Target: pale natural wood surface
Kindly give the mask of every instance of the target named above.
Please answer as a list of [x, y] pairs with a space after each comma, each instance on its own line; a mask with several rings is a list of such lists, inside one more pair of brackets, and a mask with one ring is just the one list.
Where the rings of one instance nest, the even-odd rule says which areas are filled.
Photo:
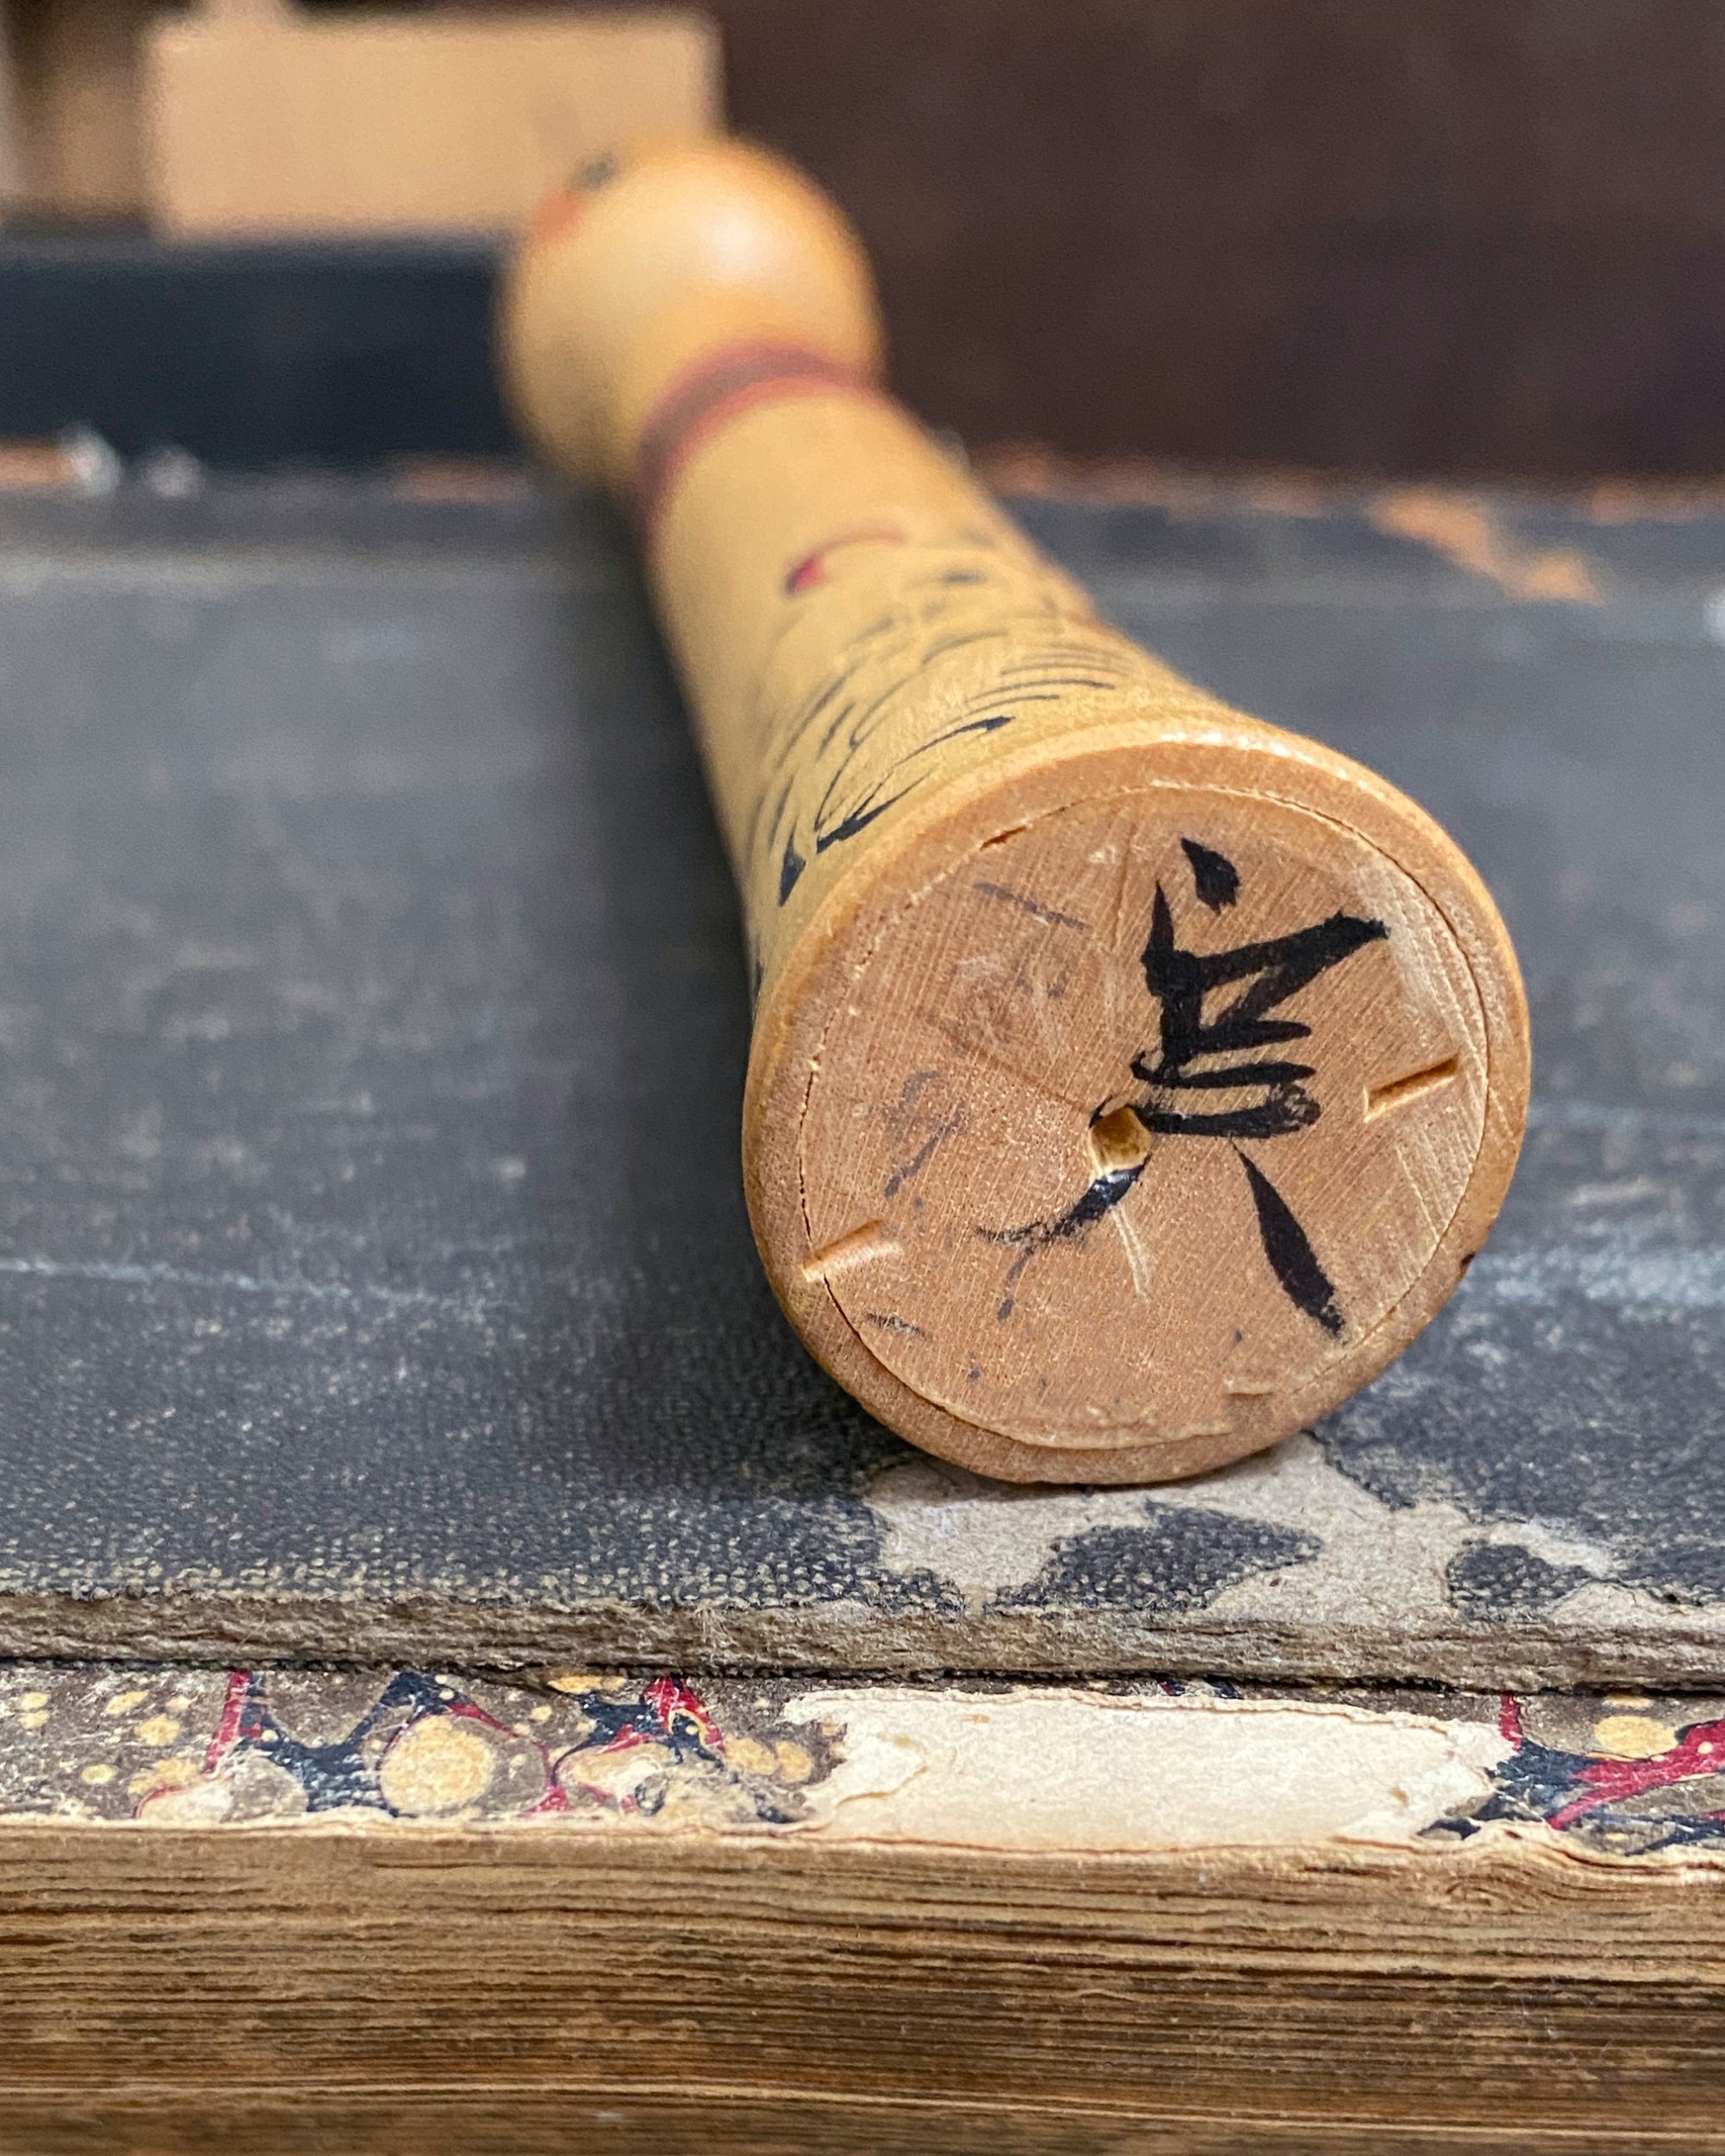
[[175, 1832], [39, 1825], [0, 1831], [0, 1906], [8, 1930], [6, 2155], [417, 2156], [417, 2151], [747, 2153], [1157, 2152], [1157, 2156], [1251, 2156], [1251, 2152], [1596, 2156], [1716, 2152], [1724, 1897], [1716, 1869], [1672, 1863], [1594, 1864], [1507, 1842], [1421, 1861], [1360, 1848], [1274, 1862], [1255, 1850], [1101, 1858], [718, 1841], [697, 1836], [325, 1825]]
[[743, 1152], [756, 1236], [779, 1297], [819, 1360], [892, 1428], [962, 1464], [1019, 1480], [1118, 1482], [1180, 1476], [1267, 1445], [1336, 1404], [1396, 1356], [1451, 1292], [1496, 1215], [1517, 1153], [1527, 1094], [1527, 1018], [1514, 956], [1491, 900], [1460, 853], [1414, 805], [1358, 764], [1226, 708], [1117, 635], [877, 385], [879, 340], [865, 262], [835, 212], [787, 167], [735, 145], [653, 153], [543, 214], [505, 305], [505, 352], [519, 409], [552, 456], [633, 499], [743, 899], [758, 994]]
[[408, 14], [310, 16], [281, 0], [230, 0], [198, 14], [163, 16], [151, 29], [145, 53], [146, 191], [155, 222], [177, 235], [347, 232], [408, 229], [503, 230], [518, 223], [544, 191], [586, 162], [645, 135], [667, 139], [697, 135], [716, 123], [720, 97], [717, 42], [710, 24], [693, 12], [429, 18]]

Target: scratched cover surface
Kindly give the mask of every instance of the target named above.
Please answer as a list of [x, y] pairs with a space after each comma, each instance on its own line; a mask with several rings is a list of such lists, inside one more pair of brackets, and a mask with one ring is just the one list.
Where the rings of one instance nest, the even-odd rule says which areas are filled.
[[461, 505], [309, 484], [219, 486], [192, 500], [0, 500], [0, 1651], [650, 1664], [1412, 1677], [1490, 1685], [1592, 1678], [1705, 1683], [1725, 1670], [1725, 514], [1705, 501], [1230, 493], [1176, 485], [1113, 507], [1026, 501], [1025, 518], [1124, 625], [1224, 696], [1371, 761], [1440, 816], [1486, 874], [1517, 939], [1535, 1012], [1536, 1111], [1502, 1224], [1447, 1312], [1384, 1378], [1310, 1434], [1218, 1476], [1157, 1491], [1008, 1491], [919, 1457], [874, 1426], [812, 1368], [778, 1315], [749, 1244], [735, 1156], [748, 1013], [734, 906], [679, 710], [619, 534], [602, 513], [515, 492]]

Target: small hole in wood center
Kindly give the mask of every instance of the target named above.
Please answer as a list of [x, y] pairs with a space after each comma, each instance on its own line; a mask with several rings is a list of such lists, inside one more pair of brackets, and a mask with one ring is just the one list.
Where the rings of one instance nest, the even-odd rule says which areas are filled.
[[1123, 1106], [1094, 1119], [1088, 1131], [1090, 1151], [1096, 1173], [1104, 1173], [1140, 1166], [1150, 1150], [1149, 1135], [1130, 1106]]

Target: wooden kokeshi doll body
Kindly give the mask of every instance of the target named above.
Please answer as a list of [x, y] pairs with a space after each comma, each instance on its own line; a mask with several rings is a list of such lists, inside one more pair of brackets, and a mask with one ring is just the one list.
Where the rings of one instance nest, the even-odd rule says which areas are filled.
[[1490, 897], [1452, 842], [1397, 791], [1346, 758], [1228, 709], [1116, 634], [876, 382], [880, 340], [866, 266], [836, 211], [787, 167], [740, 145], [700, 145], [653, 153], [553, 204], [517, 263], [505, 304], [506, 369], [530, 430], [566, 469], [606, 480], [639, 517], [655, 596], [688, 698], [743, 901], [757, 1008], [743, 1129], [745, 1188], [762, 1254], [784, 1307], [820, 1361], [885, 1422], [936, 1453], [1017, 1480], [1115, 1482], [1181, 1476], [1270, 1444], [1346, 1397], [1402, 1348], [1452, 1290], [1500, 1205], [1520, 1143], [1528, 1081], [1525, 1007], [1511, 948]]

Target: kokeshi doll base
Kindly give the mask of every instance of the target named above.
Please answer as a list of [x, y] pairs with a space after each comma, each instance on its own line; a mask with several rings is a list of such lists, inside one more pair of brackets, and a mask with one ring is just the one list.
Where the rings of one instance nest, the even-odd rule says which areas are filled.
[[861, 261], [819, 197], [756, 153], [714, 147], [660, 154], [603, 191], [518, 266], [507, 350], [518, 398], [537, 434], [576, 469], [604, 471], [641, 514], [656, 596], [683, 679], [743, 897], [758, 1000], [743, 1131], [745, 1188], [762, 1255], [785, 1309], [824, 1365], [885, 1422], [934, 1453], [1016, 1480], [1125, 1482], [1180, 1476], [1267, 1445], [1339, 1402], [1395, 1357], [1452, 1290], [1502, 1202], [1526, 1115], [1526, 1017], [1512, 952], [1491, 902], [1458, 850], [1414, 805], [1360, 766], [1221, 705], [1117, 635], [869, 379], [875, 329]]
[[[1467, 959], [1422, 885], [1363, 832], [1312, 807], [1204, 784], [1166, 738], [1149, 746], [1124, 738], [1026, 772], [928, 833], [772, 1012], [754, 1066], [745, 1173], [764, 1249], [806, 1252], [775, 1282], [800, 1329], [831, 1371], [907, 1435], [976, 1470], [1028, 1479], [1130, 1480], [1195, 1471], [1275, 1440], [1340, 1400], [1387, 1363], [1450, 1293], [1490, 1222], [1472, 1187], [1488, 1132], [1489, 1023]], [[1321, 1058], [1320, 1114], [1307, 1125], [1257, 1139], [1182, 1128], [1196, 1117], [1265, 1119], [1263, 1097], [1157, 1092], [1129, 1074], [1159, 1044], [1143, 956], [1161, 906], [1182, 955], [1286, 943], [1289, 917], [1347, 950], [1297, 1000]], [[1371, 1235], [1338, 1236], [1335, 1223], [1364, 1219]]]

